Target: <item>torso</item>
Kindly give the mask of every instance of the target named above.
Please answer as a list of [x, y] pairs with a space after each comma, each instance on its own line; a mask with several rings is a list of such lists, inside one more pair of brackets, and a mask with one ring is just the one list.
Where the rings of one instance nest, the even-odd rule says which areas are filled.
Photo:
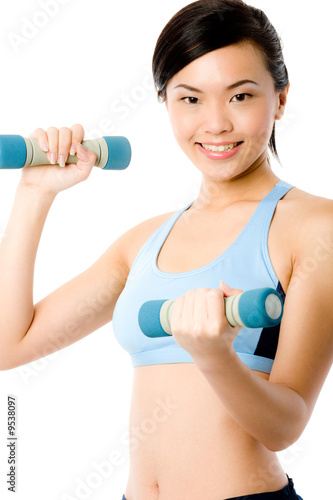
[[[142, 366], [134, 368], [132, 400], [130, 416], [130, 474], [125, 494], [127, 500], [169, 500], [173, 499], [192, 500], [223, 500], [232, 497], [282, 489], [287, 483], [287, 478], [274, 453], [269, 451], [240, 427], [231, 419], [211, 387], [194, 363], [170, 364]], [[249, 220], [258, 205], [258, 201], [242, 201], [215, 213], [199, 211], [192, 207], [178, 219], [161, 249], [157, 262], [158, 268], [168, 273], [185, 272], [206, 265], [228, 248]], [[269, 233], [268, 244], [271, 261], [277, 276], [286, 293], [292, 272], [294, 242], [297, 235], [303, 205], [313, 196], [294, 188], [278, 203]], [[151, 221], [131, 248], [128, 257], [129, 268], [143, 243], [171, 214], [166, 214]], [[221, 229], [218, 237], [212, 229], [217, 223]], [[260, 372], [255, 372], [258, 376], [268, 379], [270, 375]]]

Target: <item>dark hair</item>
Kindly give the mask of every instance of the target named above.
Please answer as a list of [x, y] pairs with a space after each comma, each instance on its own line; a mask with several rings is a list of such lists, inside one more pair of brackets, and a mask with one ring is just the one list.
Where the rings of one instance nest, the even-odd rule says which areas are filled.
[[[286, 89], [289, 83], [288, 72], [284, 61], [281, 42], [275, 29], [263, 11], [247, 4], [240, 0], [198, 0], [186, 6], [174, 15], [162, 31], [157, 41], [153, 57], [152, 66], [155, 86], [159, 99], [164, 101], [166, 97], [166, 87], [169, 80], [189, 63], [203, 55], [216, 49], [247, 41], [251, 42], [261, 51], [265, 65], [273, 79], [276, 93]], [[274, 157], [278, 159], [275, 138], [275, 122], [269, 142], [269, 147]]]

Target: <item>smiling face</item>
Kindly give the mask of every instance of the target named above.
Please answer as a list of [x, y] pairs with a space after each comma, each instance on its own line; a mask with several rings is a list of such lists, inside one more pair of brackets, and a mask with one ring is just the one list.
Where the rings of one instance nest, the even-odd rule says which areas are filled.
[[191, 62], [169, 80], [166, 90], [166, 104], [175, 138], [183, 151], [203, 175], [214, 181], [229, 181], [243, 176], [264, 164], [264, 168], [269, 168], [266, 159], [268, 145], [272, 132], [274, 121], [283, 117], [287, 91], [276, 93], [273, 79], [263, 63], [261, 52], [251, 44], [247, 42], [214, 50]]

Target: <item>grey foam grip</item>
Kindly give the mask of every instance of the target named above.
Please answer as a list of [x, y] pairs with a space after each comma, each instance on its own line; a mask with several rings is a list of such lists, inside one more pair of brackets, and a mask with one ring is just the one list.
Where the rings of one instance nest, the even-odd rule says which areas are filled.
[[[36, 139], [32, 138], [24, 138], [26, 144], [27, 150], [27, 154], [25, 166], [50, 164], [50, 163], [47, 157], [47, 153], [41, 150]], [[104, 168], [107, 163], [108, 159], [108, 147], [106, 142], [104, 138], [98, 138], [100, 139], [88, 140], [82, 141], [82, 145], [87, 149], [94, 152], [96, 154], [97, 158], [95, 166], [100, 168]], [[66, 161], [66, 164], [78, 162], [78, 157], [75, 155], [69, 155]]]

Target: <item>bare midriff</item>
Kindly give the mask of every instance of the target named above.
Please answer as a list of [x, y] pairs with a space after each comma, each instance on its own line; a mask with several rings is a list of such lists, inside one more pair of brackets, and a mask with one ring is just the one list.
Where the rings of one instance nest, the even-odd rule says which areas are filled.
[[[237, 496], [282, 489], [288, 483], [286, 475], [278, 461], [276, 453], [270, 451], [251, 436], [231, 419], [218, 397], [194, 363], [180, 363], [135, 367], [134, 374], [129, 428], [130, 436], [130, 473], [125, 495], [127, 500], [221, 500]], [[268, 378], [267, 374], [256, 372], [260, 376]]]

